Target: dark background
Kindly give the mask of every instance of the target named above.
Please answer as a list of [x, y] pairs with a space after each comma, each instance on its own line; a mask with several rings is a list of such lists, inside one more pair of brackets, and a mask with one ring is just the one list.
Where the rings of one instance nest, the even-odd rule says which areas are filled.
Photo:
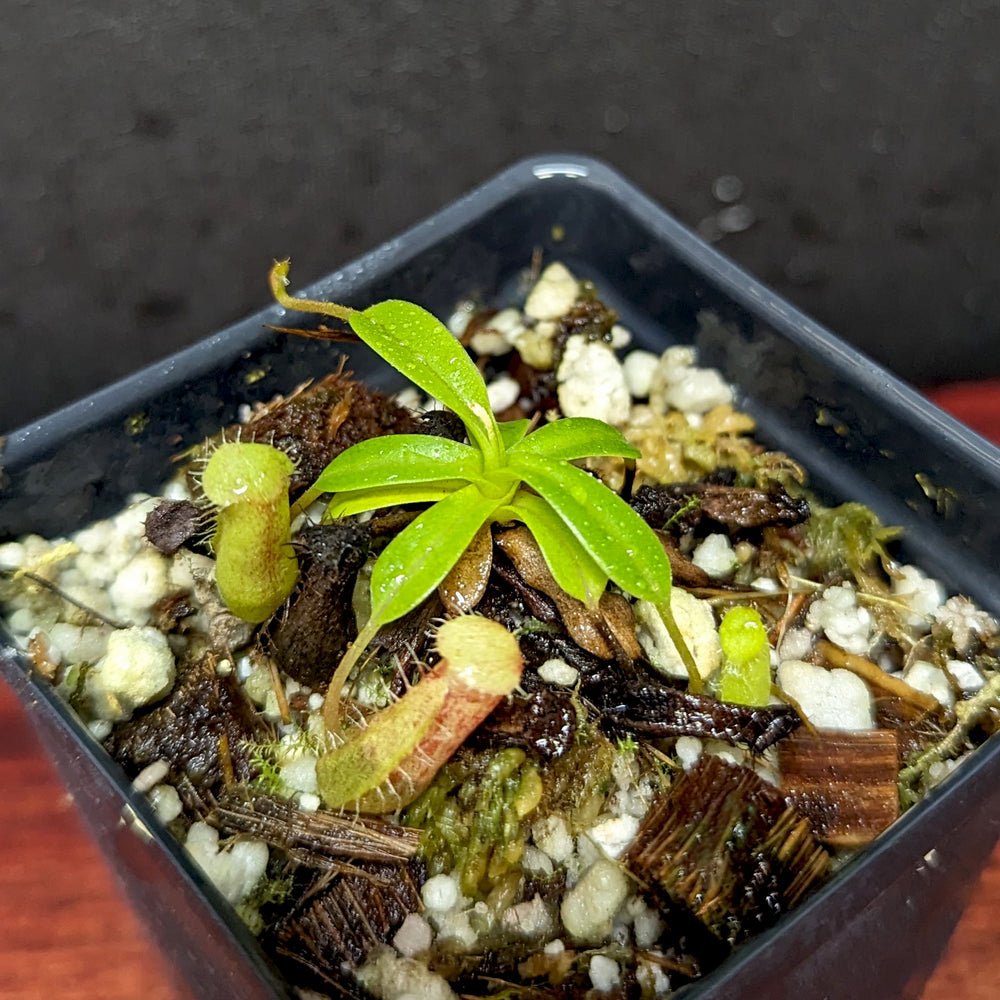
[[266, 303], [265, 271], [275, 256], [293, 255], [297, 285], [318, 277], [416, 221], [522, 156], [559, 150], [592, 154], [607, 161], [793, 302], [918, 385], [1000, 373], [1000, 206], [995, 195], [1000, 157], [1000, 4], [997, 0], [731, 3], [720, 0], [568, 2], [384, 0], [378, 4], [289, 0], [284, 3], [93, 0], [50, 4], [5, 0], [0, 9], [0, 343], [0, 433], [254, 311]]

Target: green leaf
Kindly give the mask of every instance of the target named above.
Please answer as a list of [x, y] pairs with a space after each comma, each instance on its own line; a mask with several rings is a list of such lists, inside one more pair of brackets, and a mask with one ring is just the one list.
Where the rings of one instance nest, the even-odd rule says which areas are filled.
[[533, 454], [542, 455], [551, 460], [564, 460], [568, 461], [595, 456], [616, 456], [630, 458], [641, 458], [641, 452], [629, 443], [620, 431], [602, 421], [585, 417], [573, 417], [556, 420], [542, 426], [509, 449], [513, 454]]
[[724, 659], [721, 673], [719, 694], [723, 700], [753, 706], [764, 706], [768, 704], [771, 688], [770, 647], [766, 630], [758, 612], [750, 607], [739, 606], [729, 609], [719, 626], [719, 637]]
[[501, 437], [489, 403], [485, 384], [480, 373], [462, 346], [439, 320], [419, 306], [401, 300], [389, 300], [351, 314], [349, 320], [353, 330], [366, 344], [420, 388], [454, 411], [462, 420], [469, 434], [490, 462], [499, 461], [502, 454]]
[[668, 557], [652, 529], [616, 494], [586, 472], [567, 463], [554, 463], [541, 456], [511, 453], [510, 468], [544, 499], [567, 524], [574, 535], [613, 581], [633, 596], [651, 601], [658, 606], [669, 605], [671, 571]]
[[567, 593], [591, 607], [596, 606], [607, 585], [608, 575], [590, 555], [563, 520], [544, 499], [537, 495], [519, 489], [512, 502], [498, 512], [497, 519], [501, 520], [508, 517], [522, 521], [532, 533], [555, 580]]
[[439, 501], [466, 487], [468, 483], [464, 480], [442, 480], [436, 483], [378, 487], [373, 487], [355, 491], [348, 491], [335, 495], [327, 508], [326, 517], [333, 519], [376, 509], [404, 504], [429, 503]]
[[364, 440], [345, 450], [328, 464], [314, 484], [321, 492], [337, 493], [379, 487], [432, 482], [448, 479], [463, 479], [474, 481], [482, 478], [482, 459], [480, 451], [465, 444], [436, 436], [415, 434], [394, 434]]
[[529, 419], [521, 419], [517, 420], [503, 421], [498, 423], [498, 427], [501, 439], [505, 448], [509, 449], [523, 439], [531, 423]]
[[484, 496], [474, 484], [468, 486], [444, 498], [425, 511], [393, 539], [378, 558], [374, 567], [371, 584], [373, 618], [381, 622], [389, 622], [402, 616], [422, 602], [444, 578], [470, 543], [477, 532], [510, 497], [496, 499]]

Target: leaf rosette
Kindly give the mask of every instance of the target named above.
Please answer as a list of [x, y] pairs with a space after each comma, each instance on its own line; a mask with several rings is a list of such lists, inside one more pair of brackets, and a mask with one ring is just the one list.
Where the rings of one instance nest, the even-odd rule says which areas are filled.
[[[331, 316], [348, 322], [357, 337], [413, 383], [459, 416], [467, 431], [468, 443], [422, 435], [398, 434], [361, 441], [339, 455], [322, 472], [308, 495], [333, 494], [327, 510], [329, 517], [342, 517], [397, 504], [431, 504], [387, 544], [375, 564], [371, 580], [372, 614], [331, 680], [330, 692], [339, 692], [359, 656], [381, 627], [415, 608], [442, 582], [484, 524], [522, 521], [534, 536], [555, 580], [566, 592], [593, 607], [610, 581], [631, 595], [654, 603], [682, 655], [688, 652], [670, 612], [671, 566], [657, 535], [623, 499], [573, 462], [590, 457], [639, 458], [640, 454], [618, 430], [598, 420], [583, 417], [561, 418], [529, 433], [529, 421], [496, 422], [481, 373], [459, 342], [436, 317], [415, 304], [394, 299], [360, 310], [320, 301], [295, 298], [286, 293], [288, 261], [274, 264], [270, 287], [285, 308]], [[702, 681], [692, 660], [688, 667], [692, 686], [699, 689]], [[336, 709], [327, 713], [328, 724], [337, 725]]]

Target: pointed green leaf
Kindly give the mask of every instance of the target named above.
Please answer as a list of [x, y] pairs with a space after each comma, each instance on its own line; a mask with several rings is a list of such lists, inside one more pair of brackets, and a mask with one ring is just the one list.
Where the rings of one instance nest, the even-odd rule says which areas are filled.
[[572, 417], [557, 420], [542, 426], [515, 445], [508, 446], [512, 453], [542, 455], [552, 460], [573, 460], [596, 456], [616, 456], [630, 458], [641, 458], [641, 452], [629, 443], [621, 432], [600, 420], [584, 417]]
[[436, 436], [413, 434], [394, 434], [364, 440], [345, 450], [328, 464], [314, 484], [320, 491], [336, 493], [361, 489], [462, 478], [474, 481], [482, 477], [482, 459], [480, 451], [465, 444]]
[[532, 533], [554, 578], [561, 588], [590, 607], [596, 606], [607, 585], [608, 575], [590, 555], [563, 520], [541, 496], [519, 489], [510, 505], [498, 511], [498, 521], [508, 517], [522, 521]]
[[500, 435], [488, 399], [482, 376], [462, 346], [440, 321], [419, 306], [399, 300], [389, 300], [349, 315], [351, 327], [366, 344], [420, 388], [454, 411], [463, 421], [472, 440], [493, 460], [499, 460], [502, 450]]
[[551, 462], [540, 456], [512, 453], [509, 466], [550, 505], [613, 581], [633, 596], [661, 605], [669, 603], [671, 572], [669, 560], [657, 537], [645, 522], [616, 494], [598, 480], [579, 468], [564, 462]]
[[498, 423], [498, 427], [501, 439], [505, 448], [509, 449], [523, 439], [530, 425], [531, 421], [527, 419], [520, 419], [518, 420], [502, 421]]
[[475, 485], [470, 485], [446, 497], [424, 512], [393, 539], [375, 562], [371, 584], [373, 616], [382, 622], [389, 622], [402, 616], [422, 602], [444, 578], [470, 543], [481, 526], [488, 522], [507, 497], [499, 500], [483, 496]]
[[464, 480], [442, 480], [435, 483], [379, 487], [375, 487], [336, 494], [331, 500], [326, 512], [327, 517], [333, 519], [396, 505], [436, 502], [460, 490], [469, 484]]

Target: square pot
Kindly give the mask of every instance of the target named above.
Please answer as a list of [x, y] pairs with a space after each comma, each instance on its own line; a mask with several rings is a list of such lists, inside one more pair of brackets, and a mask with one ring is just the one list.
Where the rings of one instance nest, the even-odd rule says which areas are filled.
[[[361, 306], [390, 297], [410, 299], [443, 316], [467, 295], [498, 304], [511, 301], [535, 248], [597, 284], [605, 303], [617, 309], [640, 347], [693, 343], [702, 364], [716, 367], [737, 389], [736, 405], [756, 418], [760, 440], [793, 456], [808, 469], [811, 485], [825, 501], [859, 500], [905, 531], [902, 555], [995, 615], [1000, 611], [1000, 522], [993, 511], [1000, 484], [1000, 453], [779, 298], [705, 244], [604, 164], [573, 155], [524, 160], [426, 221], [307, 289], [307, 295]], [[918, 996], [995, 841], [1000, 820], [1000, 742], [992, 740], [813, 897], [682, 995], [696, 1000], [749, 996], [796, 1000], [803, 996], [855, 1000], [860, 985], [871, 1000]], [[0, 541], [31, 531], [47, 536], [63, 534], [119, 508], [130, 493], [160, 488], [174, 454], [237, 419], [239, 405], [267, 399], [333, 367], [342, 347], [273, 333], [264, 325], [296, 323], [275, 306], [9, 436], [1, 457]], [[292, 996], [235, 914], [155, 819], [150, 808], [83, 725], [7, 642], [0, 649], [0, 671], [20, 697], [129, 897], [170, 961], [198, 997], [267, 1000]], [[350, 366], [357, 376], [384, 387], [398, 387], [397, 377], [364, 348], [351, 348]]]

